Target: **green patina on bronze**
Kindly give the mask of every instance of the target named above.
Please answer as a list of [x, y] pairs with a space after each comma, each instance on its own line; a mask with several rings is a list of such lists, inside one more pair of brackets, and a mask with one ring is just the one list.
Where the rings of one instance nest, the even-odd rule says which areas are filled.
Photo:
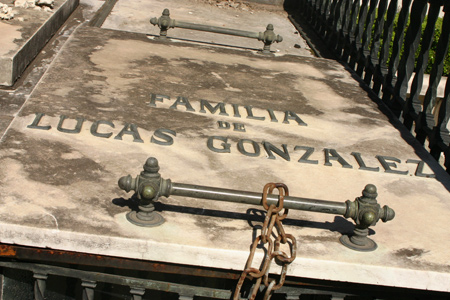
[[264, 54], [270, 54], [270, 48], [271, 44], [282, 42], [283, 39], [282, 36], [274, 34], [274, 27], [272, 24], [268, 24], [264, 32], [252, 32], [207, 25], [198, 24], [180, 21], [175, 20], [170, 18], [170, 14], [169, 9], [165, 8], [160, 18], [155, 17], [150, 19], [150, 23], [160, 28], [160, 34], [159, 39], [167, 39], [167, 33], [168, 29], [177, 27], [182, 28], [194, 30], [210, 32], [222, 34], [238, 36], [256, 39], [263, 42], [264, 46], [262, 52]]
[[[154, 211], [154, 203], [161, 195], [166, 197], [173, 195], [231, 202], [261, 205], [262, 195], [258, 193], [178, 183], [174, 183], [169, 179], [163, 179], [159, 173], [159, 165], [156, 158], [149, 157], [143, 167], [143, 171], [135, 179], [128, 175], [120, 178], [118, 182], [119, 187], [127, 192], [132, 190], [136, 192], [136, 196], [139, 201], [139, 210], [128, 212], [127, 219], [133, 224], [145, 227], [155, 227], [164, 223], [164, 218], [158, 213]], [[341, 243], [351, 249], [359, 251], [374, 251], [378, 245], [368, 237], [370, 226], [374, 226], [380, 219], [384, 222], [392, 220], [395, 216], [395, 212], [387, 206], [381, 207], [376, 200], [377, 192], [375, 185], [369, 183], [364, 189], [361, 197], [357, 197], [354, 202], [347, 199], [346, 203], [288, 196], [284, 197], [284, 208], [340, 215], [354, 220], [356, 225], [352, 236], [343, 235], [340, 239]], [[279, 200], [278, 195], [269, 195], [266, 200], [270, 204], [277, 204]]]

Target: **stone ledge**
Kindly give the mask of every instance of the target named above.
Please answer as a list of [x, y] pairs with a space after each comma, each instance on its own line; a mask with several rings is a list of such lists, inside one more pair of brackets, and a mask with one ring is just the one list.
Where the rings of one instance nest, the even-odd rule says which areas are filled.
[[[42, 14], [46, 12], [38, 12], [32, 9], [18, 8], [20, 15], [16, 15], [16, 18], [9, 21], [3, 21], [3, 26], [5, 31], [20, 32], [19, 38], [13, 33], [7, 34], [0, 38], [0, 41], [7, 51], [6, 53], [0, 53], [0, 85], [8, 86], [12, 86], [22, 73], [51, 37], [62, 25], [79, 4], [79, 0], [55, 1], [54, 12], [46, 18], [43, 16], [37, 16], [37, 14]], [[19, 17], [30, 18], [23, 21], [19, 21]]]

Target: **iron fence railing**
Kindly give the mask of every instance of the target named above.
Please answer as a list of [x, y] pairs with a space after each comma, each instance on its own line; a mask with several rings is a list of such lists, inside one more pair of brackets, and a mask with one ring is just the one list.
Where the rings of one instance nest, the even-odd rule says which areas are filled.
[[[449, 46], [450, 34], [450, 1], [444, 0], [298, 0], [295, 4], [296, 17], [309, 23], [339, 59], [344, 62], [361, 77], [415, 136], [422, 145], [427, 145], [432, 156], [439, 161], [443, 155], [446, 160], [442, 163], [450, 175], [450, 135], [449, 131], [450, 109], [450, 79], [446, 84], [444, 96], [438, 99], [437, 90], [441, 80]], [[441, 32], [435, 51], [431, 51], [439, 15], [443, 16]], [[432, 65], [428, 83], [424, 82], [424, 74], [430, 60]], [[428, 86], [425, 96], [419, 97], [424, 84]], [[412, 79], [411, 92], [407, 93], [410, 79]]]
[[[43, 248], [36, 248], [4, 244], [0, 244], [0, 300], [74, 300], [78, 299], [89, 300], [199, 300], [232, 299], [241, 274], [241, 270], [234, 270], [175, 264], [158, 261], [149, 261]], [[425, 300], [449, 300], [449, 293], [423, 290], [332, 281], [289, 276], [289, 271], [283, 286], [272, 294], [271, 300], [286, 300], [290, 299], [303, 300], [335, 300], [339, 299], [354, 300], [381, 299], [392, 300], [406, 299]], [[250, 299], [254, 281], [246, 280], [241, 288], [240, 299]], [[262, 290], [256, 299], [262, 299], [265, 290]]]
[[[168, 274], [161, 274], [158, 280], [153, 279], [154, 275], [147, 272], [114, 268], [105, 269], [96, 267], [66, 264], [45, 264], [41, 262], [25, 262], [8, 259], [0, 259], [0, 299], [5, 300], [104, 300], [200, 300], [231, 299], [237, 280], [229, 280], [222, 278], [202, 278], [187, 275], [181, 276], [174, 282]], [[448, 293], [376, 286], [332, 282], [316, 280], [311, 283], [309, 279], [303, 278], [287, 278], [285, 285], [271, 296], [271, 300], [336, 300], [340, 299], [353, 300], [382, 299], [390, 300], [407, 299], [423, 300], [428, 299], [444, 300], [448, 298]], [[250, 299], [251, 284], [243, 287], [240, 299]]]
[[[6, 287], [3, 282], [0, 292], [0, 299], [11, 300], [25, 300], [34, 298], [36, 300], [52, 299], [56, 300], [61, 299], [81, 299], [85, 300], [104, 299], [123, 299], [142, 300], [146, 290], [159, 291], [160, 293], [152, 299], [176, 299], [191, 300], [195, 297], [200, 297], [210, 299], [231, 299], [231, 291], [216, 288], [212, 288], [155, 280], [147, 278], [139, 278], [95, 271], [96, 272], [51, 265], [46, 265], [38, 263], [12, 262], [0, 261], [0, 278], [6, 276]], [[54, 294], [47, 295], [47, 283], [49, 276], [56, 280], [58, 285], [64, 285], [66, 278], [73, 278], [78, 280], [81, 287], [81, 297], [70, 297], [72, 293], [67, 291], [63, 294]], [[105, 287], [100, 294], [99, 283], [106, 283], [119, 286], [128, 287], [128, 293], [119, 293], [110, 288], [107, 290]], [[20, 273], [22, 271], [26, 271], [30, 272], [29, 277], [25, 276], [19, 280], [8, 274]], [[19, 296], [14, 290], [21, 289]], [[6, 268], [11, 271], [5, 273]], [[2, 292], [5, 288], [8, 292]], [[76, 289], [76, 285], [71, 288]], [[27, 282], [29, 286], [27, 289]]]

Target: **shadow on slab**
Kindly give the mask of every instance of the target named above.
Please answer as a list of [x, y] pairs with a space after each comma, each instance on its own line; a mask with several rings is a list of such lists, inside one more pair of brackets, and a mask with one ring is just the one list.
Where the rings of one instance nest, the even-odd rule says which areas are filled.
[[[220, 218], [246, 220], [251, 228], [255, 231], [262, 228], [266, 212], [262, 210], [253, 208], [247, 209], [246, 213], [241, 213], [211, 209], [200, 208], [167, 204], [159, 202], [155, 202], [155, 211], [162, 212], [167, 211], [186, 214], [206, 216]], [[283, 221], [283, 225], [288, 226], [322, 229], [343, 234], [352, 234], [354, 227], [354, 223], [340, 216], [335, 216], [334, 221], [332, 222], [320, 222], [287, 218]], [[127, 207], [131, 210], [138, 211], [138, 201], [134, 194], [129, 200], [122, 198], [116, 198], [112, 200], [112, 204], [122, 207]], [[369, 229], [369, 235], [375, 234], [375, 230]]]

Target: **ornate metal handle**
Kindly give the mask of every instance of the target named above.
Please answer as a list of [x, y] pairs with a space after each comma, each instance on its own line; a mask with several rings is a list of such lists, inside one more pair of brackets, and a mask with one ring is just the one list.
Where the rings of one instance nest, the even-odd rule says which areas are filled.
[[[164, 218], [154, 210], [154, 203], [161, 195], [166, 197], [173, 195], [231, 202], [261, 205], [263, 194], [259, 193], [178, 183], [174, 183], [169, 179], [163, 179], [159, 173], [159, 166], [157, 158], [149, 157], [143, 167], [143, 171], [133, 179], [130, 175], [119, 178], [118, 186], [127, 192], [134, 190], [139, 201], [139, 210], [129, 212], [126, 217], [130, 222], [138, 226], [151, 227], [158, 226], [164, 223]], [[342, 215], [346, 218], [352, 218], [355, 222], [354, 234], [350, 237], [345, 235], [339, 239], [346, 246], [354, 250], [363, 251], [374, 251], [378, 245], [368, 237], [369, 227], [375, 225], [380, 219], [384, 222], [392, 220], [395, 216], [395, 212], [387, 206], [381, 207], [377, 202], [377, 188], [369, 183], [364, 189], [361, 197], [357, 197], [354, 201], [347, 200], [346, 203], [288, 196], [284, 197], [284, 208], [332, 214]], [[278, 195], [269, 195], [266, 200], [269, 205], [278, 203]]]
[[150, 23], [160, 28], [160, 34], [159, 38], [163, 40], [167, 38], [167, 33], [168, 29], [177, 27], [180, 28], [224, 34], [244, 37], [257, 39], [265, 44], [264, 45], [262, 53], [265, 54], [270, 54], [270, 45], [276, 42], [278, 43], [283, 41], [282, 36], [274, 34], [274, 27], [272, 24], [268, 24], [265, 32], [253, 32], [206, 25], [192, 23], [180, 21], [175, 20], [170, 18], [170, 12], [167, 8], [163, 10], [161, 17], [157, 18], [155, 17], [150, 19]]

